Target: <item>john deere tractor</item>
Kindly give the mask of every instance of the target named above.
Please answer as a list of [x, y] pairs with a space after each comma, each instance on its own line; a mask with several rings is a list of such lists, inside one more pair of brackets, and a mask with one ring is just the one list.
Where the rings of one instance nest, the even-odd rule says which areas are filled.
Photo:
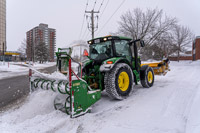
[[116, 36], [105, 36], [107, 37], [102, 37], [90, 40], [88, 42], [90, 46], [88, 60], [84, 62], [83, 71], [83, 78], [88, 84], [92, 89], [100, 89], [101, 91], [105, 90], [111, 98], [118, 99], [123, 99], [128, 96], [133, 88], [133, 82], [137, 85], [140, 81], [142, 86], [146, 88], [153, 86], [154, 80], [154, 73], [152, 68], [147, 65], [143, 65], [141, 68], [141, 63], [140, 58], [138, 55], [138, 47], [144, 47], [144, 42], [141, 40], [134, 40], [133, 42], [131, 38]]
[[[72, 68], [71, 61], [73, 61], [71, 54], [72, 49], [58, 49], [58, 52], [56, 52], [57, 59], [57, 63], [58, 71], [66, 75], [66, 79], [54, 79], [43, 76], [33, 76], [30, 78], [31, 82], [31, 88], [43, 88], [49, 89], [60, 92], [62, 96], [57, 97], [54, 102], [55, 108], [64, 111], [72, 117], [76, 117], [85, 113], [89, 111], [91, 106], [101, 98], [101, 92], [105, 90], [110, 97], [114, 99], [123, 99], [127, 97], [130, 93], [134, 87], [133, 86], [134, 84], [138, 85], [139, 81], [143, 87], [148, 88], [154, 85], [154, 70], [148, 65], [141, 65], [140, 57], [138, 55], [138, 48], [145, 46], [143, 40], [132, 40], [131, 38], [116, 36], [106, 36], [104, 37], [96, 38], [88, 41], [89, 47], [89, 54], [86, 50], [83, 54], [89, 58], [80, 64], [78, 75]], [[61, 99], [64, 97], [64, 100]]]

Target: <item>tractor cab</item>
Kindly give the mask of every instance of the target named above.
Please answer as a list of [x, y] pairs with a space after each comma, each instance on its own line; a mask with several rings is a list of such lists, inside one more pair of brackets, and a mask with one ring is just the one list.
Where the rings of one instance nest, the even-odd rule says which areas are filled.
[[105, 60], [110, 58], [117, 57], [122, 57], [122, 56], [130, 58], [132, 56], [130, 46], [129, 48], [129, 44], [131, 40], [130, 38], [123, 37], [111, 36], [108, 36], [104, 37], [98, 38], [88, 41], [88, 42], [90, 45], [90, 58], [95, 61], [101, 63]]
[[[118, 36], [106, 36], [104, 37], [98, 38], [88, 41], [88, 43], [90, 46], [89, 58], [92, 60], [93, 60], [94, 64], [102, 65], [102, 63], [106, 63], [104, 61], [109, 59], [113, 60], [114, 59], [120, 58], [119, 57], [124, 59], [124, 62], [128, 63], [132, 69], [136, 69], [138, 72], [141, 64], [140, 58], [138, 56], [138, 47], [144, 47], [144, 43], [142, 40], [138, 40], [132, 41], [132, 39], [130, 38]], [[112, 61], [108, 63], [109, 65]], [[135, 63], [136, 62], [138, 63]]]

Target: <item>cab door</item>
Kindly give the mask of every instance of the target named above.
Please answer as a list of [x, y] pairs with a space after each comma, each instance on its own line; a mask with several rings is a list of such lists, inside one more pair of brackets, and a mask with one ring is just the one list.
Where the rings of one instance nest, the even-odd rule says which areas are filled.
[[123, 57], [125, 57], [130, 63], [131, 64], [132, 64], [132, 60], [133, 60], [130, 47], [129, 45], [129, 41], [127, 40], [114, 40], [115, 48], [115, 52], [116, 56]]

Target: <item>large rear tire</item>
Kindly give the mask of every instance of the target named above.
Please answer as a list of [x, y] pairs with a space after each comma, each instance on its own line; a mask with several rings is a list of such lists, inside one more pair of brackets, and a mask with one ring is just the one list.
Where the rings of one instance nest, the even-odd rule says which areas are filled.
[[154, 73], [152, 68], [148, 66], [146, 67], [143, 68], [145, 69], [141, 69], [140, 73], [141, 83], [144, 88], [149, 88], [153, 86], [154, 82]]
[[105, 89], [109, 96], [114, 99], [123, 99], [127, 97], [130, 93], [132, 89], [133, 81], [133, 73], [131, 69], [128, 64], [123, 63], [119, 63], [109, 72], [107, 72], [105, 73], [104, 82]]

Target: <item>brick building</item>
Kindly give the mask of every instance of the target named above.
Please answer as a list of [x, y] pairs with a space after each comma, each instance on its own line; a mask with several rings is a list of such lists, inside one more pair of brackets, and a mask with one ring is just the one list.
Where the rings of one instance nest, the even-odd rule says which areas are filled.
[[[193, 60], [192, 56], [190, 54], [189, 56], [185, 55], [180, 55], [179, 61], [180, 60]], [[169, 60], [173, 61], [177, 61], [178, 59], [178, 57], [171, 56], [170, 55]]]
[[48, 47], [49, 59], [47, 60], [52, 61], [54, 61], [55, 52], [56, 36], [56, 30], [51, 28], [50, 27], [49, 29], [47, 24], [41, 24], [43, 23], [39, 24], [40, 25], [32, 29], [26, 33], [27, 47], [26, 53], [27, 55], [27, 60], [31, 61], [35, 61], [34, 57], [35, 55], [35, 47], [37, 44], [38, 46], [40, 42], [44, 42]]
[[[195, 61], [196, 60], [200, 60], [200, 36], [197, 36], [195, 40], [193, 42], [192, 47], [192, 51], [189, 51], [185, 53], [180, 54], [180, 58], [179, 59], [181, 60], [191, 60]], [[168, 58], [173, 61], [177, 61], [178, 60], [178, 58], [177, 55], [172, 55]]]
[[193, 41], [192, 55], [194, 61], [197, 60], [199, 60], [200, 58], [200, 36], [196, 37], [196, 38], [194, 42]]

